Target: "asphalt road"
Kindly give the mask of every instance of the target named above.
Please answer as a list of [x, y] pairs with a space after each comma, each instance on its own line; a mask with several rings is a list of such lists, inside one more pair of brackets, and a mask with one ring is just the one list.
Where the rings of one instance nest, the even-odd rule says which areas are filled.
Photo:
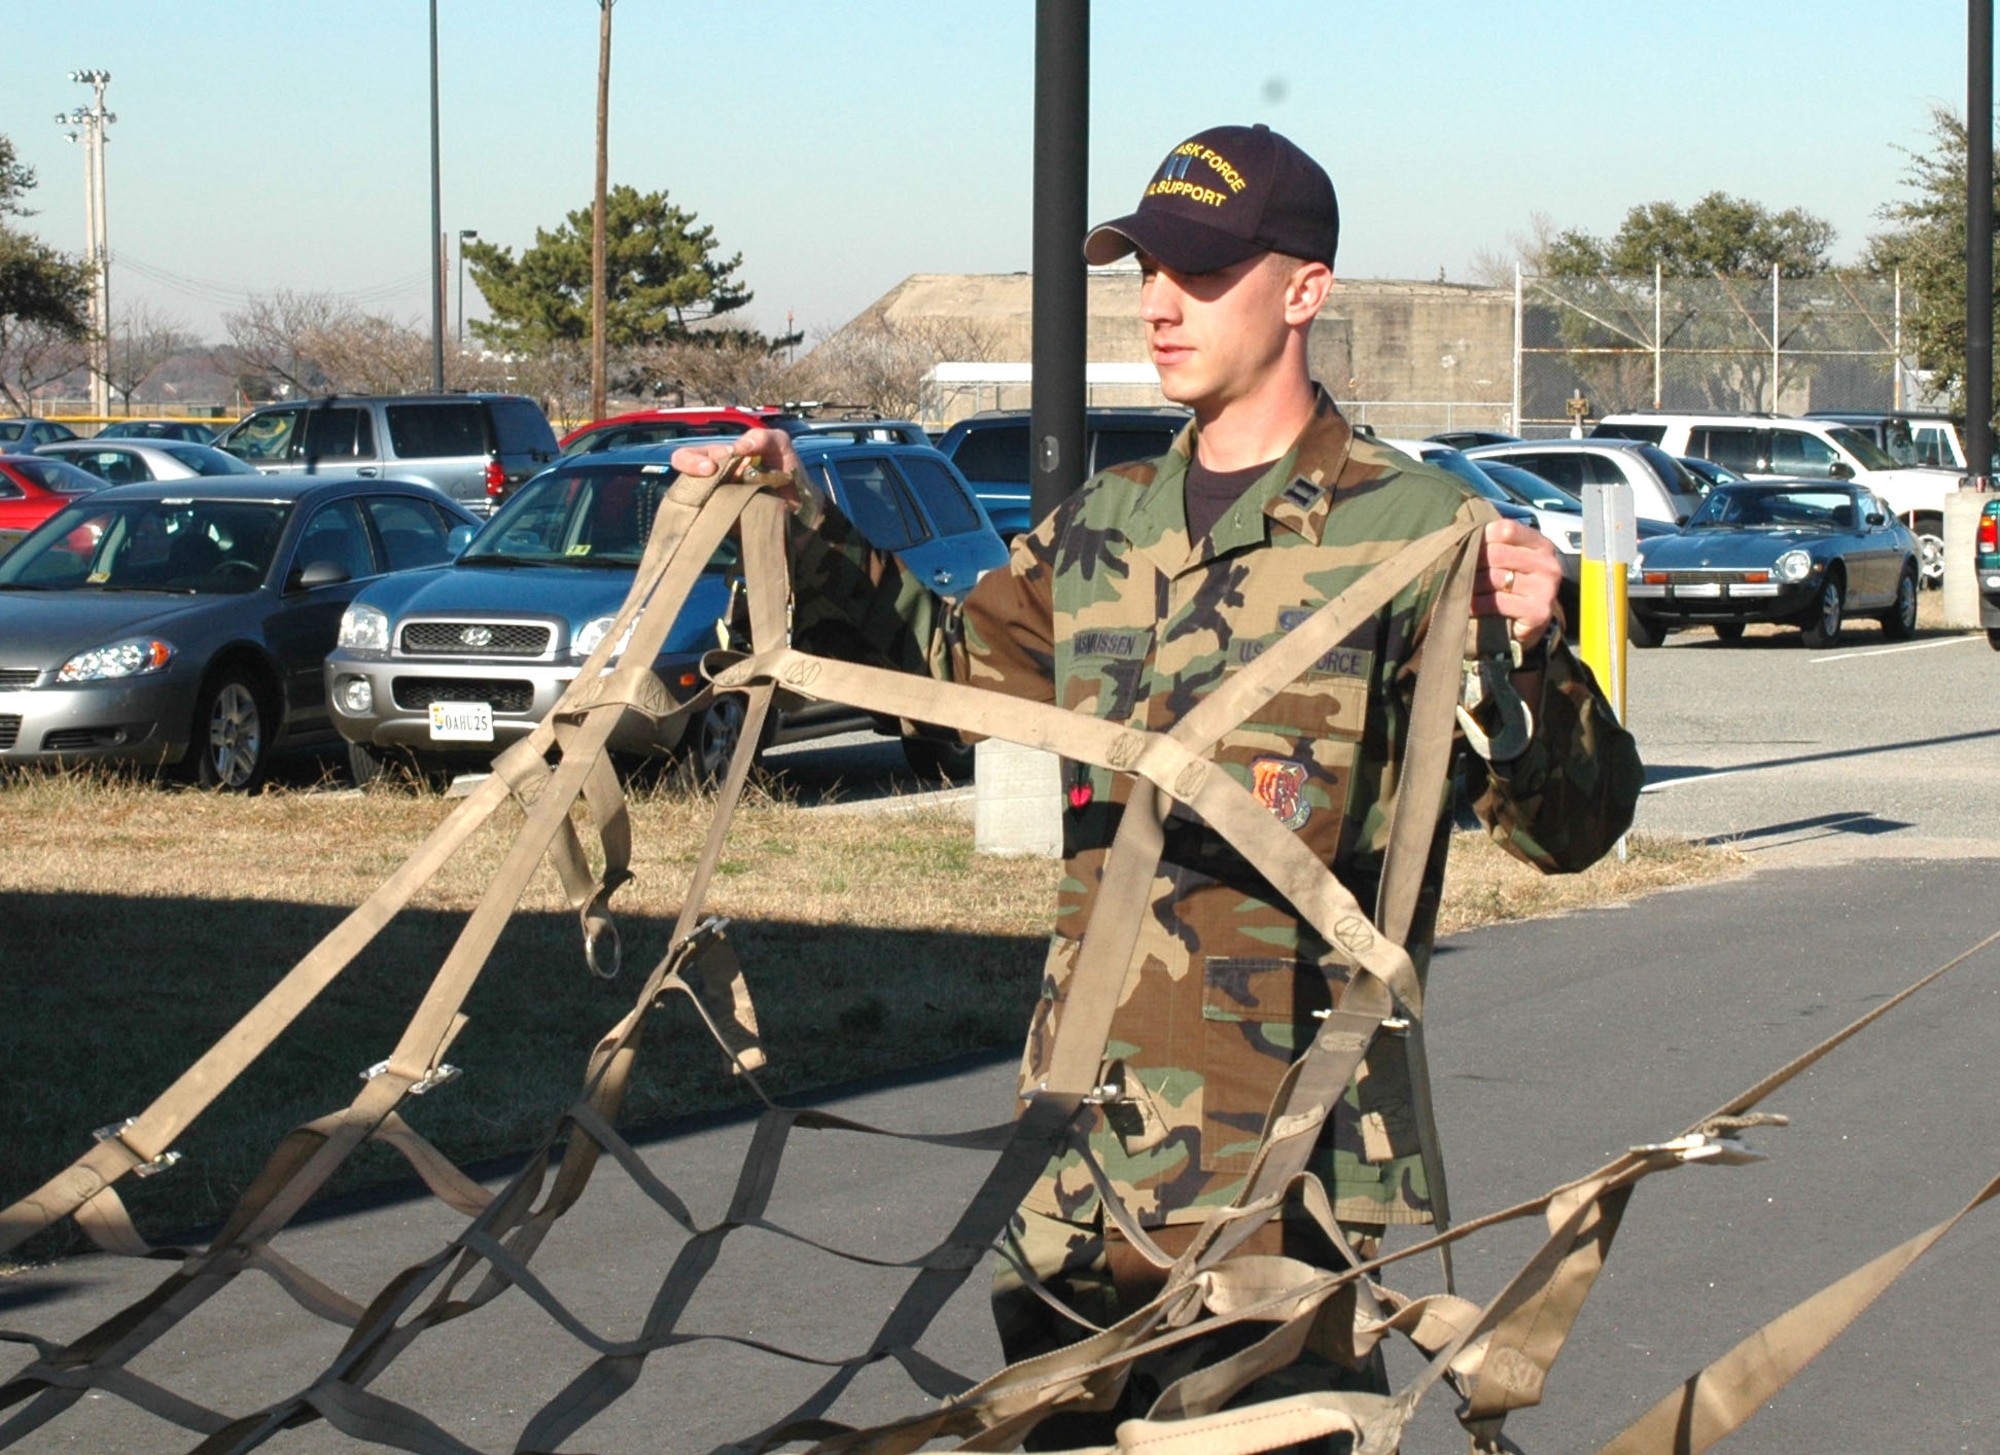
[[[1631, 1144], [1665, 1139], [1927, 969], [1996, 929], [1987, 862], [1868, 860], [1839, 869], [1789, 867], [1566, 918], [1478, 931], [1445, 943], [1434, 973], [1433, 1054], [1460, 1219], [1507, 1205], [1601, 1164]], [[1517, 1416], [1509, 1430], [1529, 1451], [1592, 1450], [1659, 1395], [1789, 1304], [1958, 1208], [2000, 1165], [1990, 1054], [2000, 1016], [2000, 952], [1988, 950], [1770, 1100], [1796, 1124], [1752, 1135], [1770, 1160], [1744, 1168], [1687, 1168], [1644, 1183], [1542, 1407]], [[1966, 1223], [1747, 1428], [1739, 1448], [1804, 1454], [1863, 1448], [1944, 1451], [2000, 1449], [2000, 1363], [1990, 1317], [2000, 1298], [2000, 1207], [1988, 1206]], [[778, 1180], [774, 1222], [877, 1259], [910, 1257], [937, 1241], [984, 1166], [985, 1156], [823, 1131], [798, 1134]], [[507, 1449], [526, 1416], [588, 1362], [585, 1348], [525, 1299], [512, 1294], [479, 1315], [424, 1336], [379, 1385], [480, 1449]], [[687, 1321], [828, 1356], [861, 1348], [909, 1274], [841, 1263], [763, 1231], [736, 1233]], [[820, 1371], [712, 1343], [657, 1354], [637, 1387], [567, 1448], [606, 1451], [702, 1451], [774, 1420], [818, 1384]], [[303, 1316], [253, 1274], [149, 1352], [136, 1367], [188, 1395], [239, 1410], [294, 1386], [338, 1348], [338, 1330]], [[633, 1329], [684, 1238], [626, 1175], [608, 1165], [535, 1262], [544, 1281], [602, 1334]], [[439, 1246], [456, 1221], [436, 1203], [412, 1202], [294, 1229], [279, 1249], [336, 1287], [358, 1295]], [[164, 1276], [164, 1267], [85, 1257], [0, 1284], [0, 1326], [69, 1337]], [[1011, 1068], [992, 1059], [845, 1100], [840, 1111], [907, 1131], [965, 1128], [1008, 1115]], [[749, 1133], [740, 1123], [704, 1126], [645, 1148], [645, 1163], [707, 1220], [721, 1214]], [[24, 1450], [154, 1451], [189, 1446], [110, 1398], [91, 1398], [18, 1446]], [[998, 1363], [978, 1286], [953, 1300], [922, 1347], [943, 1363], [977, 1375]], [[1459, 1257], [1461, 1291], [1489, 1298], [1528, 1256], [1539, 1234], [1523, 1225], [1472, 1237]], [[835, 1414], [870, 1421], [922, 1406], [922, 1396], [895, 1370], [877, 1369], [857, 1383]], [[1445, 1401], [1424, 1407], [1408, 1452], [1463, 1450]], [[267, 1448], [298, 1452], [354, 1448], [324, 1424], [284, 1434]], [[1429, 1259], [1401, 1266], [1391, 1284], [1416, 1293], [1436, 1283]]]
[[1838, 650], [1808, 651], [1789, 630], [1724, 645], [1705, 629], [1675, 634], [1663, 648], [1631, 651], [1626, 712], [1649, 770], [1637, 821], [1640, 830], [1731, 843], [1755, 858], [1832, 860], [1864, 855], [1981, 855], [1998, 853], [1990, 789], [2000, 768], [2000, 659], [1980, 636], [1925, 634], [1909, 644], [1886, 644], [1873, 624], [1861, 624]]

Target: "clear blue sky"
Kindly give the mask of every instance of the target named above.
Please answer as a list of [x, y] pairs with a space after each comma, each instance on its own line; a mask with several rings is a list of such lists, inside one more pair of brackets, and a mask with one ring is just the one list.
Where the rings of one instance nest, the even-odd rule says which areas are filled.
[[[1725, 191], [1826, 216], [1838, 230], [1836, 257], [1853, 257], [1898, 189], [1906, 147], [1922, 148], [1931, 105], [1964, 106], [1965, 9], [1942, 0], [1786, 0], [1536, 5], [1457, 0], [1417, 5], [1096, 0], [1093, 10], [1092, 217], [1125, 212], [1164, 151], [1195, 129], [1225, 121], [1269, 121], [1325, 162], [1339, 191], [1345, 225], [1338, 271], [1352, 277], [1459, 278], [1481, 248], [1498, 250], [1540, 210], [1562, 225], [1608, 234], [1632, 205]], [[88, 98], [69, 70], [110, 70], [109, 206], [114, 300], [141, 298], [215, 338], [233, 297], [278, 288], [333, 291], [403, 320], [428, 319], [427, 7], [424, 1], [68, 0], [9, 7], [0, 129], [41, 176], [26, 226], [66, 250], [84, 245], [83, 156], [51, 118]], [[611, 177], [691, 208], [742, 261], [756, 322], [776, 329], [791, 310], [809, 334], [837, 326], [911, 273], [1022, 271], [1030, 260], [1033, 3], [618, 0], [614, 13]], [[592, 193], [596, 0], [439, 0], [444, 224], [520, 249]]]

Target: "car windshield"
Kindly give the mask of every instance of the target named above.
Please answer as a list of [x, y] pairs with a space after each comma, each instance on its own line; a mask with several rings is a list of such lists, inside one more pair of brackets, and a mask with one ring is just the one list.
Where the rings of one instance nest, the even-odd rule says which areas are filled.
[[615, 467], [591, 466], [559, 467], [544, 473], [517, 491], [476, 536], [459, 559], [465, 563], [491, 562], [507, 564], [633, 567], [638, 563], [660, 502], [674, 476], [664, 463]]
[[1486, 475], [1483, 468], [1458, 451], [1448, 449], [1427, 454], [1424, 462], [1443, 469], [1471, 485], [1483, 498], [1510, 505], [1517, 503], [1509, 492]]
[[1714, 488], [1684, 528], [1689, 531], [1712, 529], [1759, 528], [1790, 530], [1852, 530], [1858, 528], [1859, 518], [1854, 492], [1821, 488], [1775, 488], [1751, 485], [1737, 486], [1724, 485]]
[[1852, 455], [1864, 468], [1873, 471], [1899, 468], [1905, 465], [1879, 445], [1868, 434], [1850, 427], [1840, 427], [1829, 430], [1829, 437], [1838, 445]]
[[268, 574], [290, 506], [270, 501], [130, 500], [106, 504], [100, 497], [86, 497], [52, 517], [0, 562], [0, 590], [132, 590], [192, 594], [242, 594], [256, 590]]
[[1577, 513], [1582, 512], [1582, 503], [1579, 498], [1526, 469], [1497, 460], [1478, 461], [1478, 468], [1520, 503], [1537, 508]]
[[207, 446], [182, 442], [155, 442], [154, 446], [203, 476], [214, 476], [258, 473], [255, 468], [235, 456]]

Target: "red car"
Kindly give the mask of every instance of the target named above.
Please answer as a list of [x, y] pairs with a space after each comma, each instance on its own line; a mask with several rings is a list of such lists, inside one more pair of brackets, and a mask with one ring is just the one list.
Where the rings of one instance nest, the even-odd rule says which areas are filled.
[[578, 427], [560, 439], [560, 451], [565, 456], [696, 437], [728, 437], [776, 424], [786, 414], [777, 408], [752, 406], [748, 407], [705, 407], [649, 409], [617, 415]]
[[25, 534], [70, 503], [75, 496], [103, 488], [107, 482], [62, 461], [37, 455], [0, 455], [0, 554], [6, 551]]

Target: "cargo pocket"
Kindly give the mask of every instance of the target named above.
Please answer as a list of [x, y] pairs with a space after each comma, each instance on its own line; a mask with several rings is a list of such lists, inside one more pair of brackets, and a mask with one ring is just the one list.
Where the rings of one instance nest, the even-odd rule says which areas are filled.
[[1210, 958], [1205, 962], [1203, 992], [1203, 1105], [1200, 1167], [1205, 1171], [1242, 1172], [1251, 1166], [1272, 1095], [1290, 1063], [1310, 1044], [1319, 1024], [1314, 1012], [1329, 1007], [1331, 999], [1326, 979], [1315, 966], [1290, 959], [1248, 958]]

